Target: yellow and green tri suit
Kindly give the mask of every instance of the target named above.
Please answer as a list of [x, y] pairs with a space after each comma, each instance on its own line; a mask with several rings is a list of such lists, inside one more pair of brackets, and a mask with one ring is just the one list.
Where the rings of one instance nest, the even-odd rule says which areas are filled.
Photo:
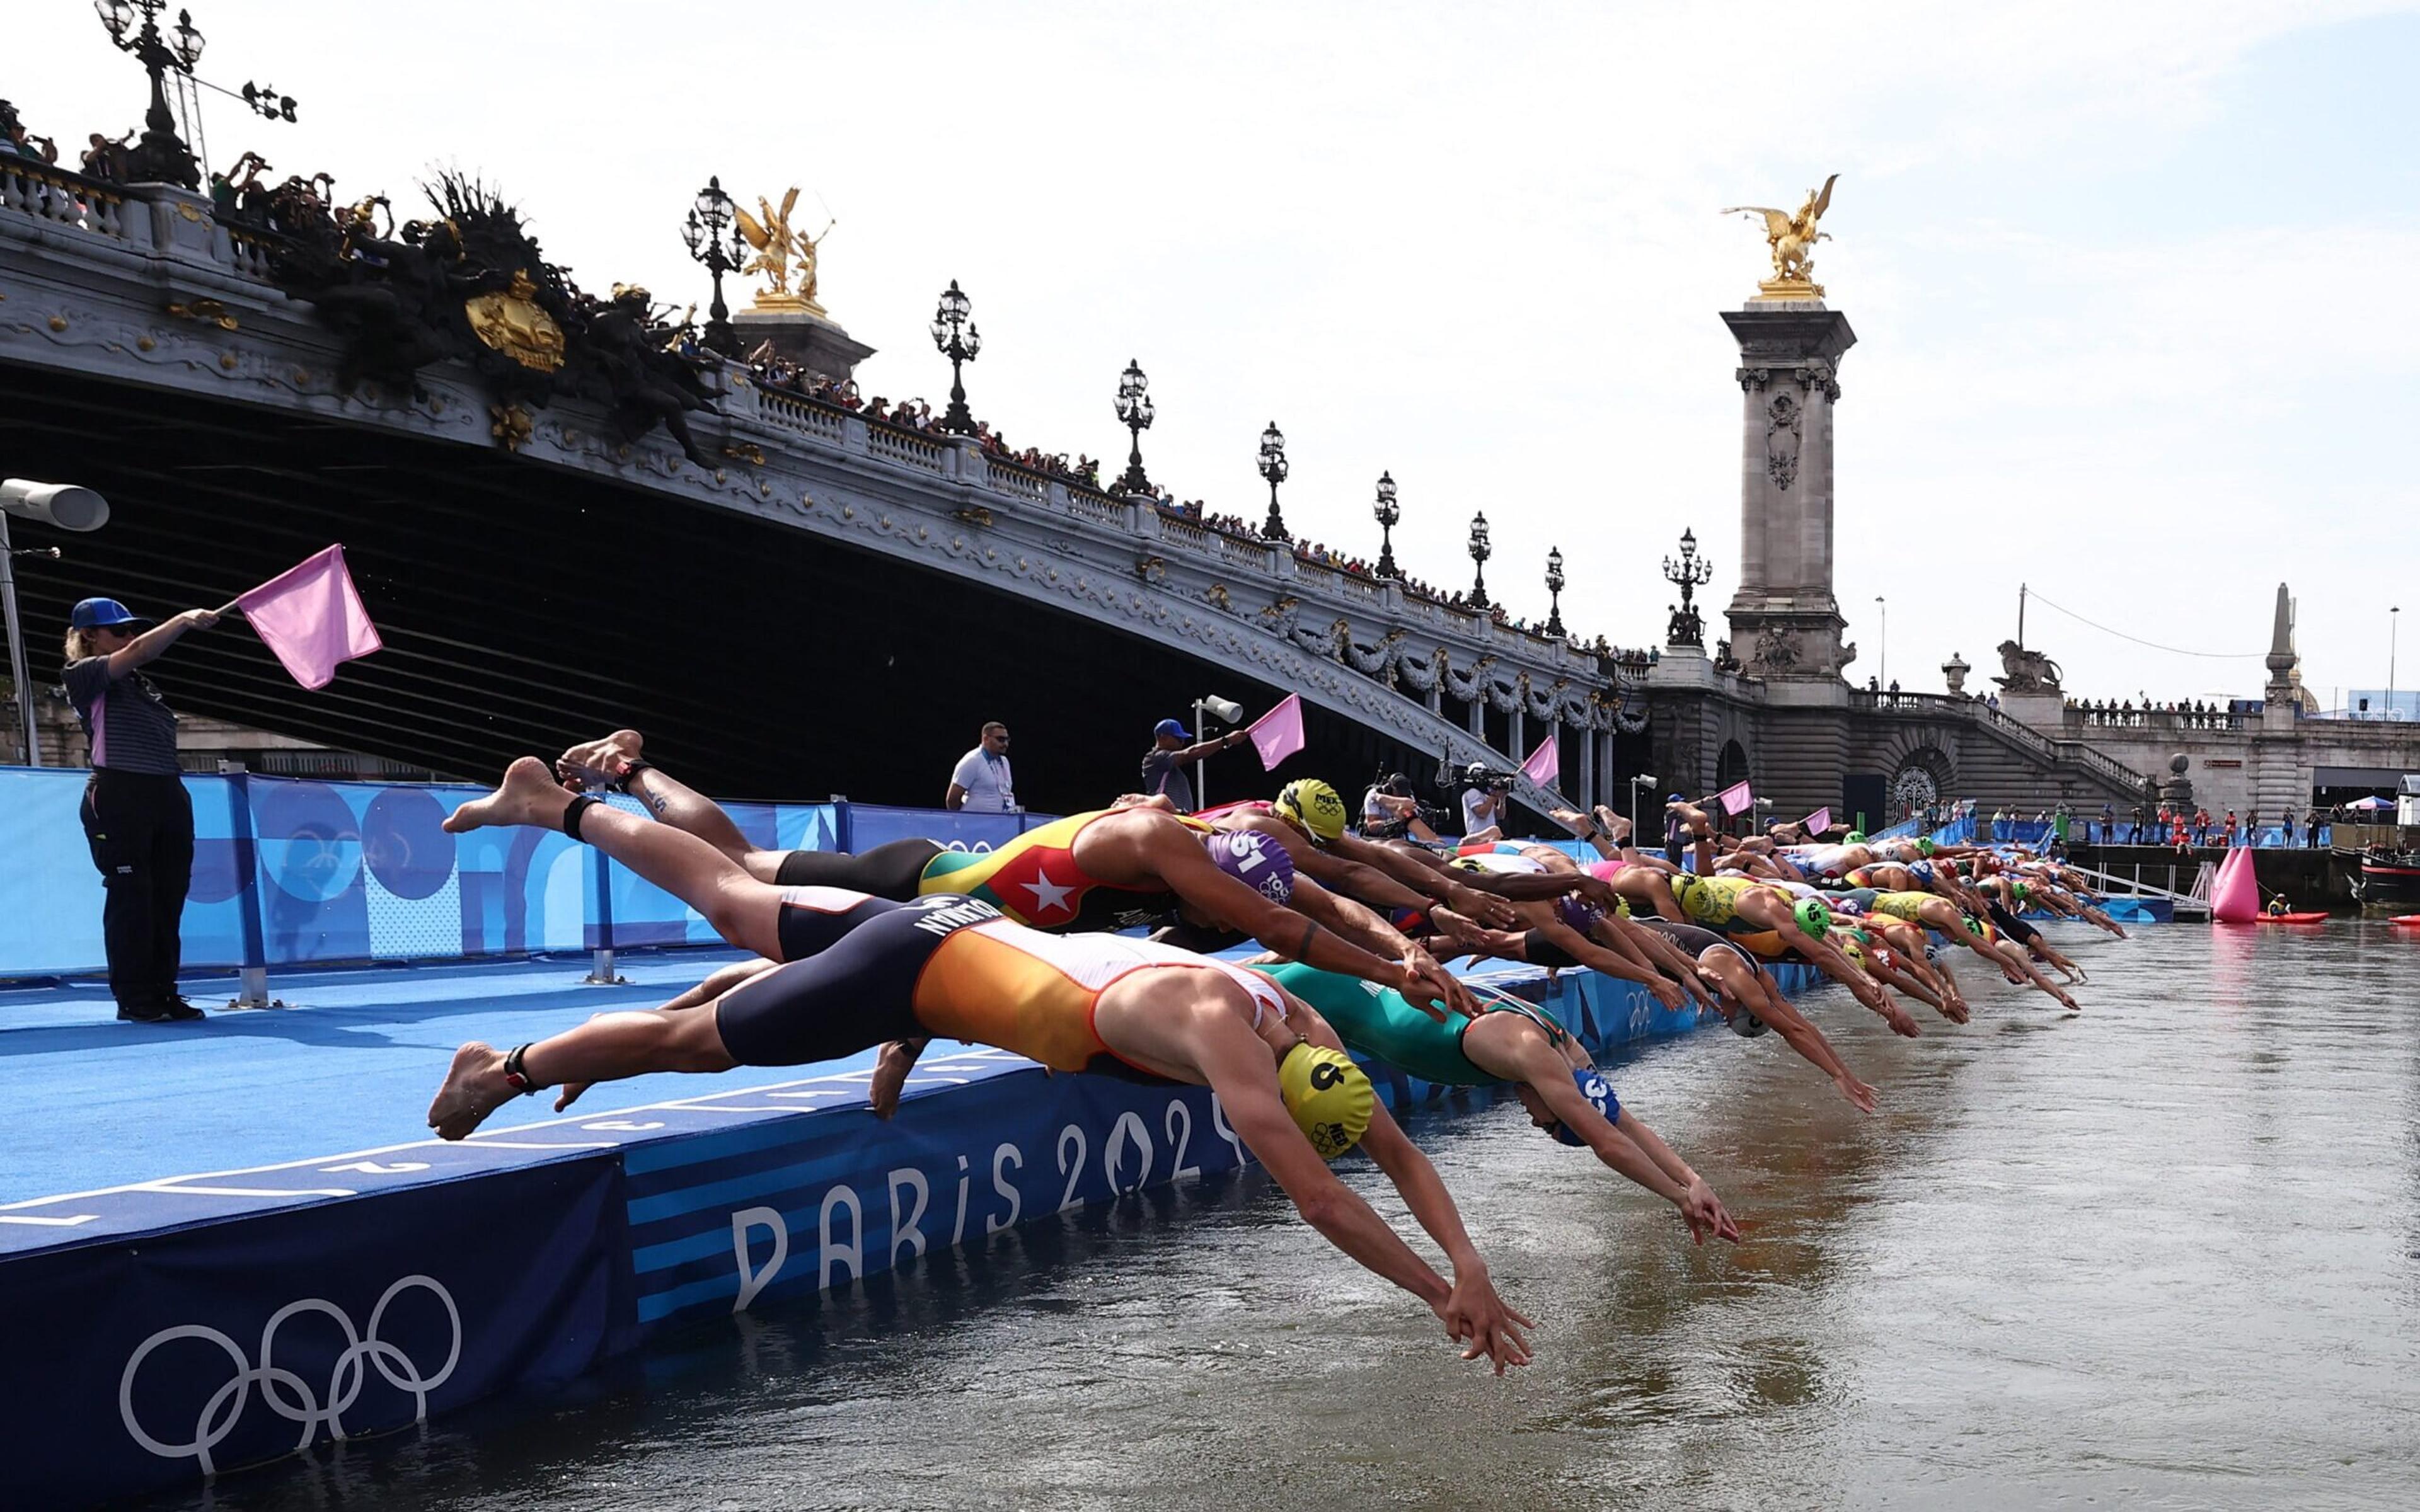
[[[1140, 887], [1105, 882], [1086, 874], [1072, 855], [1082, 829], [1113, 810], [1095, 810], [1069, 816], [1029, 830], [991, 852], [942, 851], [924, 865], [917, 887], [920, 894], [952, 893], [970, 896], [995, 906], [1014, 921], [1038, 929], [1079, 932], [1116, 929], [1121, 914], [1165, 913], [1177, 905], [1176, 894], [1162, 886]], [[1187, 827], [1206, 833], [1211, 826], [1193, 818], [1179, 817]]]
[[1869, 911], [1921, 926], [1925, 923], [1921, 912], [1924, 904], [1934, 900], [1932, 894], [1924, 892], [1888, 891], [1877, 893], [1869, 905]]
[[[1729, 935], [1742, 932], [1736, 910], [1741, 898], [1764, 885], [1753, 879], [1742, 877], [1699, 877], [1684, 873], [1670, 878], [1671, 890], [1683, 912], [1692, 922]], [[1748, 925], [1751, 932], [1764, 928], [1761, 925]]]

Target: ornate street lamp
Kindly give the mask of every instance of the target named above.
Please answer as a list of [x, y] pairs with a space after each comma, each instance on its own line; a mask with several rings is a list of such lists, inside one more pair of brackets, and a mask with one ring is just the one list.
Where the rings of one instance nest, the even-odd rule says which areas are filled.
[[938, 349], [953, 363], [953, 380], [950, 402], [938, 427], [946, 432], [962, 435], [974, 435], [976, 427], [967, 405], [962, 380], [962, 364], [975, 360], [982, 346], [979, 332], [970, 316], [970, 302], [954, 279], [939, 298], [929, 330]]
[[1376, 486], [1376, 501], [1373, 506], [1373, 516], [1382, 527], [1382, 553], [1375, 569], [1379, 578], [1400, 578], [1401, 574], [1391, 553], [1391, 527], [1400, 521], [1401, 512], [1397, 501], [1397, 487], [1388, 472], [1383, 472]]
[[1291, 537], [1283, 523], [1279, 502], [1278, 486], [1288, 475], [1290, 468], [1284, 450], [1284, 438], [1272, 420], [1261, 437], [1257, 471], [1268, 483], [1271, 490], [1269, 509], [1262, 532], [1265, 539], [1291, 541]]
[[1140, 433], [1152, 425], [1156, 410], [1149, 395], [1147, 377], [1133, 359], [1121, 377], [1115, 408], [1118, 418], [1130, 431], [1130, 455], [1127, 469], [1117, 484], [1122, 492], [1146, 495], [1153, 492], [1140, 455]]
[[1476, 577], [1470, 603], [1482, 610], [1490, 607], [1483, 581], [1483, 564], [1492, 555], [1488, 526], [1484, 513], [1476, 514], [1470, 528], [1467, 550], [1476, 565]]
[[731, 199], [720, 186], [719, 176], [712, 176], [707, 186], [697, 193], [684, 226], [684, 238], [692, 258], [706, 268], [712, 278], [713, 289], [708, 320], [702, 338], [706, 347], [722, 356], [736, 359], [741, 355], [739, 337], [730, 322], [722, 286], [723, 276], [743, 265], [745, 252], [736, 230], [727, 248], [723, 234], [734, 223]]
[[1561, 638], [1567, 633], [1559, 618], [1559, 593], [1566, 584], [1562, 556], [1559, 548], [1550, 547], [1544, 581], [1550, 592], [1550, 616], [1544, 632], [1549, 637]]
[[1681, 605], [1671, 612], [1668, 628], [1668, 645], [1702, 646], [1703, 635], [1702, 617], [1691, 603], [1695, 589], [1710, 581], [1713, 572], [1711, 561], [1698, 561], [1698, 548], [1693, 530], [1685, 530], [1680, 543], [1681, 557], [1678, 563], [1668, 556], [1663, 561], [1663, 573], [1667, 580], [1681, 589]]
[[[191, 150], [177, 133], [165, 94], [164, 76], [171, 68], [190, 77], [207, 41], [192, 23], [189, 11], [181, 10], [169, 39], [164, 39], [157, 23], [163, 0], [95, 0], [95, 10], [119, 50], [137, 57], [149, 75], [150, 98], [144, 132], [127, 160], [131, 181], [170, 183], [192, 191], [200, 187], [199, 166]], [[143, 18], [139, 30], [133, 26], [137, 9]]]

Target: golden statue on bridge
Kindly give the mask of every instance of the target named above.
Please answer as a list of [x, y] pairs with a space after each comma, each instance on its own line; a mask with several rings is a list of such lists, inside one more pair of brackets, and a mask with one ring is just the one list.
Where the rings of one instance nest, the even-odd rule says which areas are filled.
[[[817, 301], [817, 247], [836, 224], [836, 218], [830, 218], [824, 231], [812, 238], [793, 228], [789, 219], [801, 192], [795, 185], [788, 190], [777, 211], [766, 198], [759, 196], [761, 219], [737, 205], [733, 207], [740, 234], [757, 255], [740, 270], [742, 277], [762, 272], [770, 285], [755, 294], [752, 303], [756, 308], [801, 310], [819, 316], [827, 313]], [[791, 290], [792, 260], [797, 261], [797, 289]]]
[[1824, 290], [1811, 280], [1814, 243], [1829, 237], [1818, 229], [1819, 219], [1827, 211], [1837, 173], [1827, 177], [1820, 189], [1810, 191], [1796, 214], [1769, 207], [1730, 207], [1718, 213], [1761, 215], [1764, 220], [1776, 277], [1760, 283], [1760, 300], [1821, 300]]

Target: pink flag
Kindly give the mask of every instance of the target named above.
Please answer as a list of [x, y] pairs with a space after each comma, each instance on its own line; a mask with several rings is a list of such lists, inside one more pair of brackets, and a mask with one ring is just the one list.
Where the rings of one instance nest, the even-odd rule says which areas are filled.
[[1264, 770], [1272, 770], [1288, 757], [1302, 750], [1305, 745], [1302, 708], [1298, 695], [1290, 695], [1247, 729], [1248, 733], [1264, 763]]
[[382, 649], [382, 641], [365, 610], [346, 566], [342, 546], [329, 548], [235, 601], [262, 640], [301, 685], [313, 690], [331, 683], [338, 663]]
[[1754, 802], [1749, 781], [1743, 780], [1719, 794], [1715, 801], [1720, 804], [1727, 815], [1734, 816], [1750, 809]]
[[1542, 742], [1524, 763], [1521, 768], [1523, 775], [1541, 787], [1552, 788], [1559, 777], [1559, 753], [1557, 742], [1551, 736]]
[[1827, 806], [1817, 810], [1802, 821], [1801, 827], [1810, 836], [1823, 834], [1832, 828], [1832, 813]]

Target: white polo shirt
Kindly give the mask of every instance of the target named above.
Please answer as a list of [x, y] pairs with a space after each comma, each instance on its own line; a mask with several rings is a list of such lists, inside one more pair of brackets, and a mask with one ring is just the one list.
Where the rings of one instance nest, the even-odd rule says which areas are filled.
[[962, 757], [954, 769], [952, 781], [967, 793], [962, 810], [973, 812], [1015, 812], [1016, 806], [1010, 760], [1004, 755], [992, 756], [980, 744]]

